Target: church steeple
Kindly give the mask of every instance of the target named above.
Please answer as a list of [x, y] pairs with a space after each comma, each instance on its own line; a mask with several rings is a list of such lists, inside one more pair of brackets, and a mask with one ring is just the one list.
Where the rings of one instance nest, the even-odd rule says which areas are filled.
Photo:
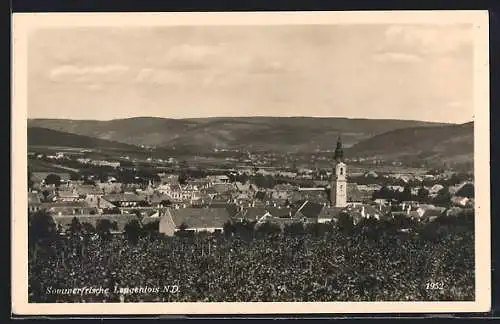
[[347, 167], [343, 160], [344, 160], [344, 154], [340, 135], [339, 135], [335, 152], [334, 156], [335, 160], [331, 186], [331, 196], [330, 198], [332, 206], [343, 208], [347, 206], [347, 174], [346, 169]]
[[337, 142], [337, 146], [336, 146], [334, 158], [336, 162], [342, 162], [344, 158], [344, 154], [341, 140], [341, 136], [339, 135]]

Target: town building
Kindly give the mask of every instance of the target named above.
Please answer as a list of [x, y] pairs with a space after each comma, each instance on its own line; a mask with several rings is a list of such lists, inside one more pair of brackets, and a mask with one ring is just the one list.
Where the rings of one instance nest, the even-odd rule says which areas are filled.
[[185, 230], [198, 232], [202, 231], [213, 232], [222, 232], [225, 223], [230, 222], [231, 220], [228, 210], [225, 208], [184, 208], [180, 209], [172, 208], [168, 208], [160, 218], [159, 227], [159, 232], [167, 236], [172, 236], [184, 227]]
[[343, 162], [344, 158], [344, 154], [340, 137], [339, 135], [335, 152], [334, 160], [335, 158], [334, 174], [332, 178], [331, 191], [331, 202], [332, 206], [338, 207], [342, 208], [347, 206], [347, 182], [346, 171], [347, 167], [345, 163]]

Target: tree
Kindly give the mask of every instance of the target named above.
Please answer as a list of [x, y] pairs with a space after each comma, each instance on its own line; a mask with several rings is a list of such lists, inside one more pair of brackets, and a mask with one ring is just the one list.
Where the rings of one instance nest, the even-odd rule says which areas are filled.
[[125, 225], [124, 229], [126, 238], [129, 243], [136, 244], [141, 236], [143, 236], [142, 233], [142, 229], [140, 224], [138, 220], [137, 219], [133, 219]]
[[232, 223], [231, 221], [227, 221], [223, 226], [223, 233], [226, 238], [227, 238], [231, 237], [234, 233], [235, 231], [235, 227]]
[[71, 235], [77, 235], [81, 234], [83, 227], [82, 229], [82, 225], [76, 216], [74, 217], [73, 218], [69, 230]]
[[57, 236], [57, 227], [52, 216], [48, 213], [44, 211], [40, 211], [29, 215], [28, 224], [28, 243], [31, 245], [47, 246], [54, 241]]
[[281, 229], [280, 226], [274, 223], [269, 222], [265, 222], [256, 228], [256, 235], [259, 237], [269, 237], [281, 233]]
[[420, 187], [417, 194], [417, 201], [421, 203], [424, 203], [428, 201], [429, 199], [429, 191], [424, 187]]
[[89, 235], [95, 233], [96, 231], [95, 227], [90, 223], [86, 222], [83, 222], [82, 225], [82, 229], [84, 234]]
[[321, 237], [328, 233], [331, 233], [333, 228], [331, 223], [321, 223], [315, 222], [317, 223], [308, 223], [306, 226], [305, 232], [316, 237]]
[[404, 186], [404, 190], [399, 195], [399, 201], [411, 201], [412, 199], [411, 187], [408, 184]]
[[45, 184], [50, 185], [54, 185], [57, 187], [59, 187], [61, 182], [61, 178], [59, 175], [50, 173], [52, 174], [47, 175], [47, 176], [45, 179]]
[[286, 235], [295, 236], [299, 236], [304, 234], [305, 232], [305, 230], [303, 224], [300, 222], [294, 222], [290, 224], [287, 224], [284, 228], [284, 232]]
[[155, 220], [155, 221], [148, 222], [144, 224], [142, 224], [142, 234], [146, 236], [152, 237], [156, 237], [159, 233], [159, 220]]
[[451, 204], [451, 200], [452, 196], [447, 187], [445, 187], [438, 192], [436, 196], [433, 200], [433, 204], [444, 207], [448, 208]]
[[379, 191], [375, 191], [373, 194], [373, 199], [386, 199], [390, 200], [395, 198], [395, 193], [391, 189], [384, 185]]
[[179, 225], [178, 230], [178, 231], [174, 234], [180, 237], [185, 237], [189, 236], [188, 225], [184, 222], [183, 222]]
[[185, 171], [181, 171], [181, 173], [179, 175], [178, 180], [179, 184], [184, 185], [186, 184], [188, 177], [186, 172]]
[[96, 231], [102, 239], [109, 239], [111, 235], [111, 230], [114, 227], [110, 220], [106, 219], [101, 219], [97, 221], [96, 226]]
[[340, 212], [338, 220], [337, 226], [339, 230], [346, 233], [350, 233], [353, 229], [354, 227], [354, 223], [352, 218], [348, 213], [344, 212]]
[[254, 231], [256, 226], [256, 222], [254, 221], [250, 222], [246, 220], [241, 221], [243, 222], [239, 222], [233, 223], [234, 229], [234, 234], [239, 237], [245, 240], [250, 240], [254, 238]]

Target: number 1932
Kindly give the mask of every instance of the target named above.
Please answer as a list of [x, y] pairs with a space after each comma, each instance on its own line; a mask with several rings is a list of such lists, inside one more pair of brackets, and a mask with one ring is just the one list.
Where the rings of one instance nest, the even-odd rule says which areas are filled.
[[426, 285], [426, 289], [429, 290], [443, 290], [444, 288], [444, 283], [442, 282], [427, 282]]

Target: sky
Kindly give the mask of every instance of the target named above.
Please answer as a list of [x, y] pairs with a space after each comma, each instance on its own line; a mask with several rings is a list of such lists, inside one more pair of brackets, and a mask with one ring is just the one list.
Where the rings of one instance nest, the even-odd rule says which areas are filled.
[[405, 119], [457, 123], [464, 123], [473, 120], [473, 35], [471, 25], [379, 25], [342, 24], [338, 25], [234, 26], [175, 26], [123, 28], [111, 27], [38, 29], [30, 35], [28, 45], [28, 117], [106, 120], [142, 116], [182, 118], [221, 116], [301, 116]]

